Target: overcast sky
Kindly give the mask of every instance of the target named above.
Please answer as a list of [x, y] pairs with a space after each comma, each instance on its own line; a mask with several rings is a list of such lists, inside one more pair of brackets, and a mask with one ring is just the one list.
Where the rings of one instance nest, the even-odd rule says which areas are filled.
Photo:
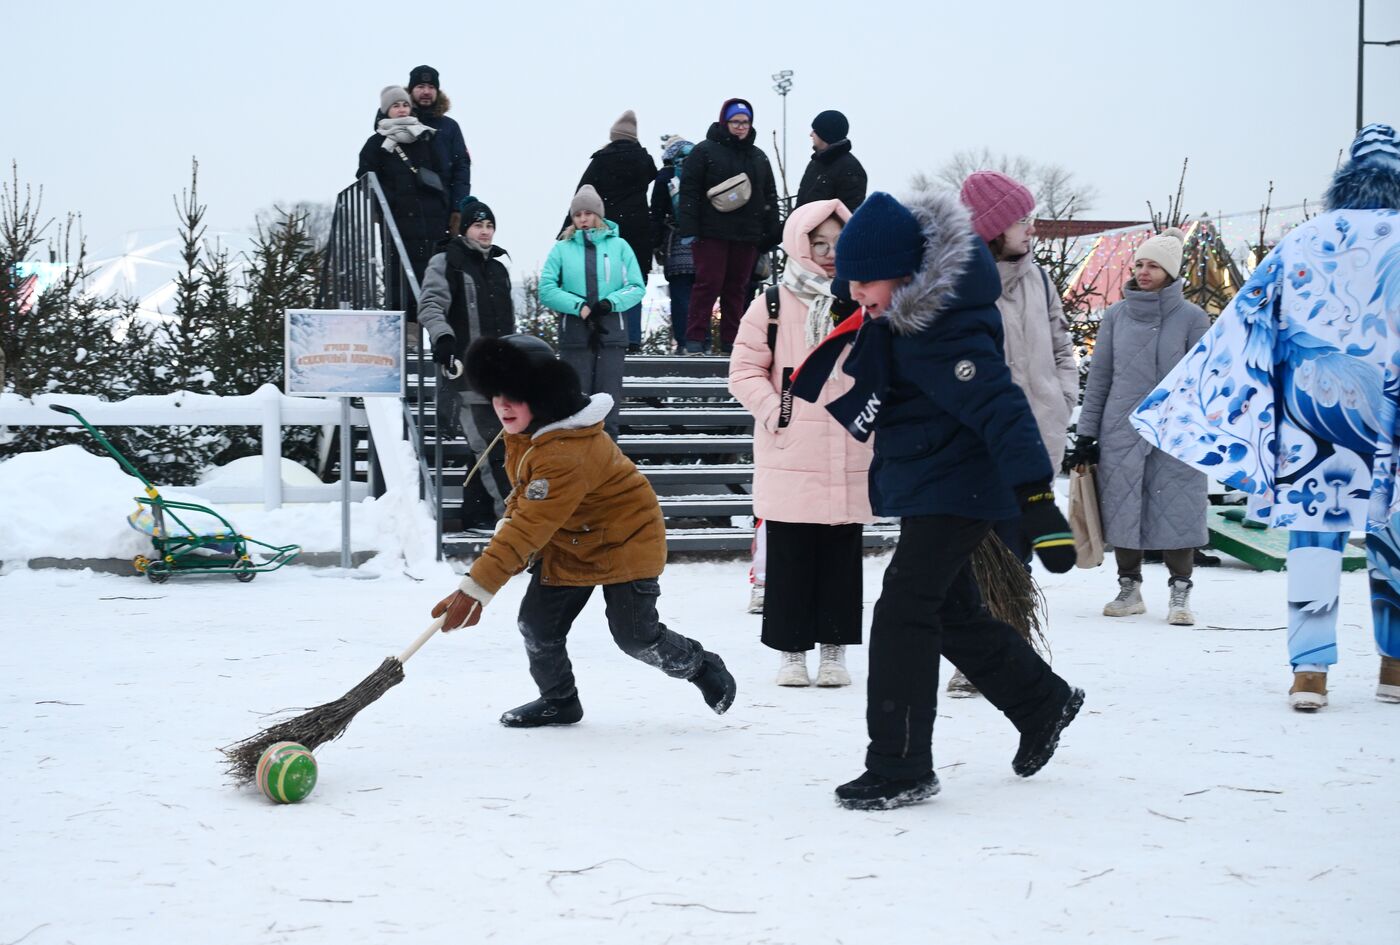
[[[512, 252], [517, 271], [541, 262], [591, 152], [606, 143], [609, 125], [627, 107], [638, 112], [641, 142], [659, 157], [659, 135], [676, 131], [698, 141], [729, 95], [753, 100], [761, 142], [768, 151], [783, 114], [769, 75], [783, 68], [796, 73], [788, 105], [789, 179], [794, 192], [807, 156], [810, 119], [825, 107], [843, 110], [873, 188], [901, 192], [915, 171], [934, 171], [956, 151], [984, 146], [1063, 165], [1098, 190], [1098, 218], [1142, 218], [1146, 198], [1163, 205], [1188, 155], [1187, 207], [1192, 213], [1257, 209], [1272, 178], [1276, 205], [1317, 198], [1354, 131], [1356, 0], [1184, 0], [1178, 3], [848, 0], [842, 3], [676, 0], [653, 3], [459, 2], [439, 6], [361, 2], [90, 2], [8, 4], [3, 74], [12, 104], [0, 156], [18, 161], [22, 180], [43, 185], [46, 212], [82, 211], [90, 247], [114, 248], [129, 231], [173, 226], [172, 196], [187, 183], [191, 155], [200, 159], [201, 191], [213, 229], [246, 230], [257, 209], [276, 202], [327, 200], [350, 182], [383, 85], [402, 82], [417, 63], [435, 65], [474, 155], [473, 190], [496, 210], [500, 243]], [[1368, 47], [1365, 120], [1400, 122], [1400, 47]], [[1368, 38], [1400, 40], [1400, 3], [1368, 3]]]

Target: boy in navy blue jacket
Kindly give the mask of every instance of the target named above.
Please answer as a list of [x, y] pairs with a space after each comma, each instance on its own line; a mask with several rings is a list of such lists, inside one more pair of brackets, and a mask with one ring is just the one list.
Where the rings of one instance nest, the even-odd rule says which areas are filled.
[[[871, 502], [876, 515], [901, 517], [901, 538], [887, 569], [871, 628], [867, 718], [870, 741], [864, 775], [835, 789], [838, 803], [850, 809], [885, 809], [914, 803], [939, 792], [931, 750], [940, 656], [946, 656], [1021, 732], [1012, 770], [1026, 778], [1044, 767], [1083, 701], [1083, 693], [1059, 678], [1014, 628], [990, 616], [971, 572], [970, 557], [996, 521], [1020, 516], [1027, 539], [1050, 571], [1065, 572], [1076, 562], [1072, 535], [1051, 493], [1052, 469], [1027, 401], [1011, 378], [1002, 353], [1002, 327], [996, 304], [1001, 288], [996, 265], [955, 194], [925, 193], [905, 206], [886, 193], [872, 194], [852, 217], [837, 243], [837, 273], [867, 314], [844, 367], [857, 386], [827, 409], [862, 441], [877, 431], [870, 475]], [[819, 360], [803, 366], [795, 395], [821, 381]]]

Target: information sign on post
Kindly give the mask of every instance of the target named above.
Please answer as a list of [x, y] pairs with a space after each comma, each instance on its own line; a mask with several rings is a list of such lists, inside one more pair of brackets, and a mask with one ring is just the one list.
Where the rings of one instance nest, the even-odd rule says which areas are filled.
[[340, 458], [342, 490], [342, 568], [350, 569], [350, 482], [353, 469], [350, 427], [350, 401], [351, 397], [403, 396], [405, 387], [404, 352], [404, 311], [359, 310], [288, 310], [285, 314], [285, 367], [284, 390], [288, 395], [338, 397], [341, 401]]

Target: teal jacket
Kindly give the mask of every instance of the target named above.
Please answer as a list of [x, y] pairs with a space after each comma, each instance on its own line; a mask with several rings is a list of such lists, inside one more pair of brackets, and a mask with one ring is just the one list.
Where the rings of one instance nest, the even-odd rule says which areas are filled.
[[546, 260], [539, 281], [539, 299], [549, 309], [567, 315], [578, 315], [583, 305], [589, 301], [588, 294], [586, 259], [592, 257], [596, 281], [594, 301], [609, 300], [614, 312], [621, 313], [640, 303], [646, 291], [642, 272], [632, 248], [621, 238], [617, 224], [605, 220], [604, 230], [574, 231], [554, 244]]

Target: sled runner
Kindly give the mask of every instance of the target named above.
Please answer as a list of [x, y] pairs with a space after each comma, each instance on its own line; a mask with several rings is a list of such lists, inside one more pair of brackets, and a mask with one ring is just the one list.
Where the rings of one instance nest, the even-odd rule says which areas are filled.
[[[150, 536], [155, 556], [138, 555], [133, 560], [133, 566], [153, 583], [164, 583], [173, 573], [231, 573], [241, 582], [250, 582], [257, 574], [277, 570], [301, 553], [298, 545], [275, 546], [239, 534], [234, 525], [216, 511], [201, 505], [164, 499], [152, 484], [106, 438], [73, 408], [51, 404], [51, 409], [74, 417], [121, 466], [145, 486], [146, 497], [134, 497], [139, 506], [126, 518], [133, 529]], [[180, 518], [180, 511], [190, 516], [202, 515], [214, 520], [213, 527], [197, 529]], [[249, 552], [252, 545], [271, 553], [260, 562], [255, 562]]]
[[[1267, 571], [1284, 571], [1289, 542], [1289, 532], [1285, 529], [1268, 528], [1260, 523], [1245, 520], [1245, 511], [1241, 506], [1228, 507], [1213, 507], [1209, 509], [1207, 519], [1210, 547], [1235, 557], [1258, 570]], [[1348, 544], [1343, 556], [1343, 571], [1360, 570], [1366, 568], [1366, 558], [1363, 550]]]

